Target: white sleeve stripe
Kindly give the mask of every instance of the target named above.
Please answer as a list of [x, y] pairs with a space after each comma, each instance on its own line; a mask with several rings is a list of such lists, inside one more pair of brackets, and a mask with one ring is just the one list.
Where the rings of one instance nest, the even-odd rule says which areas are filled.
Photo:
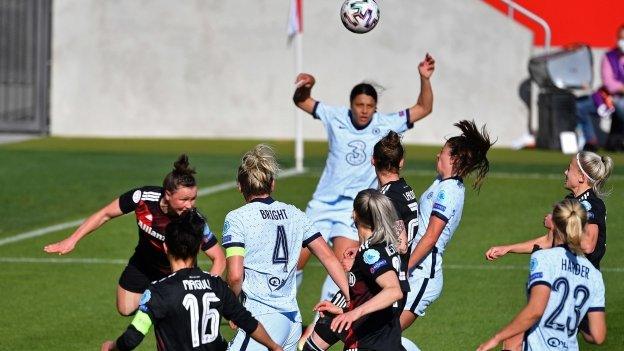
[[160, 197], [161, 193], [159, 192], [145, 191], [147, 192], [143, 192], [143, 195], [152, 196], [156, 196]]
[[159, 196], [143, 196], [140, 198], [144, 199], [151, 200], [156, 200], [160, 198]]

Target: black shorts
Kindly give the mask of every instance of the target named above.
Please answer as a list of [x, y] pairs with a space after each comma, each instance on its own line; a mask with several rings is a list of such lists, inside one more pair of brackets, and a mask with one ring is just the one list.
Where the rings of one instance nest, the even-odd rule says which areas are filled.
[[[358, 346], [357, 351], [381, 351], [396, 350], [398, 351], [405, 350], [400, 342], [401, 336], [400, 324], [397, 317], [393, 324], [393, 330], [389, 330], [390, 333], [379, 333], [376, 331], [367, 334], [362, 341], [365, 345], [369, 343], [365, 339], [369, 338], [377, 346], [373, 347], [364, 347]], [[315, 325], [314, 332], [324, 341], [330, 345], [334, 345], [339, 341], [346, 342], [347, 332], [346, 330], [341, 333], [337, 333], [331, 330], [331, 323], [335, 315], [326, 313], [325, 316], [320, 318]], [[344, 350], [348, 350], [348, 346], [345, 345]]]
[[128, 291], [135, 293], [143, 293], [153, 281], [159, 280], [169, 275], [168, 273], [164, 273], [156, 268], [143, 263], [133, 255], [119, 278], [119, 286]]

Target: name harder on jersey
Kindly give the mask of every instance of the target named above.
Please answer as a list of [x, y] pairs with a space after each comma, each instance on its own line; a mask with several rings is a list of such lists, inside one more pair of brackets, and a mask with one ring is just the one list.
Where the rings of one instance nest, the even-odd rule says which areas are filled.
[[588, 267], [575, 262], [572, 262], [567, 259], [562, 259], [562, 267], [561, 267], [563, 271], [567, 271], [574, 274], [584, 278], [589, 279], [588, 275], [589, 273], [589, 269]]

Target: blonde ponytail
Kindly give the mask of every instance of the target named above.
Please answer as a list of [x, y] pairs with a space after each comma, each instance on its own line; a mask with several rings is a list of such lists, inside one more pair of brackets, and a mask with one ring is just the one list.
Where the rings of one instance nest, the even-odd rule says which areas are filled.
[[578, 255], [583, 254], [581, 247], [582, 238], [587, 220], [587, 214], [584, 208], [577, 199], [567, 199], [555, 205], [553, 212], [553, 219], [556, 229], [556, 233], [563, 242], [567, 244], [570, 249]]
[[577, 161], [580, 171], [588, 180], [594, 192], [599, 196], [604, 196], [609, 194], [604, 191], [604, 187], [613, 169], [613, 160], [608, 156], [601, 156], [592, 152], [582, 151], [577, 154]]
[[259, 144], [243, 155], [237, 174], [237, 180], [242, 190], [244, 196], [270, 194], [272, 190], [272, 184], [279, 170], [279, 166], [276, 160], [275, 154], [272, 148], [264, 144]]

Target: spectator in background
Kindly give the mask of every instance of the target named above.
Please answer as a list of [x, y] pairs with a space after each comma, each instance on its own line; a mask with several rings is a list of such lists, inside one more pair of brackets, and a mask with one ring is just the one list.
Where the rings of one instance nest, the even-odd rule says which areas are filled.
[[582, 128], [586, 143], [584, 149], [588, 151], [595, 151], [599, 148], [599, 143], [592, 118], [597, 116], [606, 117], [613, 115], [612, 125], [606, 147], [612, 150], [623, 150], [624, 132], [624, 23], [618, 29], [618, 40], [615, 47], [605, 53], [601, 63], [601, 77], [603, 85], [600, 89], [590, 96], [577, 100], [577, 115], [578, 121]]

